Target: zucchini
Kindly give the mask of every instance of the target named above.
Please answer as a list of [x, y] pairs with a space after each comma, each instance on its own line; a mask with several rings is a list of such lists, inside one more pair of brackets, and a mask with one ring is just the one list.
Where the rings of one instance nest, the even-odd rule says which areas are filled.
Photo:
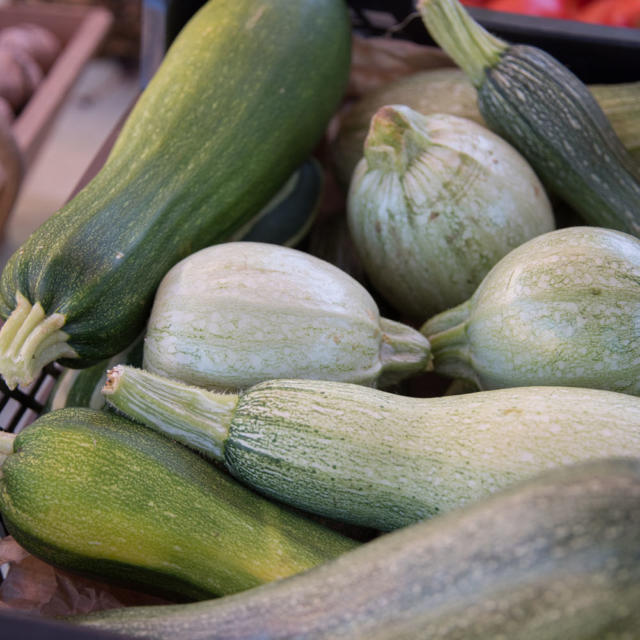
[[[372, 118], [379, 109], [387, 105], [405, 105], [423, 114], [446, 113], [469, 119], [486, 126], [477, 105], [477, 91], [465, 73], [460, 68], [446, 67], [419, 71], [393, 80], [361, 96], [340, 119], [337, 133], [331, 141], [331, 158], [339, 183], [346, 188], [349, 184], [356, 165], [362, 157], [364, 144]], [[588, 85], [589, 90], [594, 96], [626, 148], [636, 159], [640, 159], [640, 82]]]
[[539, 48], [526, 45], [511, 45], [485, 31], [469, 14], [458, 0], [420, 0], [418, 5], [423, 21], [432, 37], [466, 73], [478, 91], [478, 107], [487, 125], [521, 152], [544, 183], [590, 224], [616, 229], [640, 236], [640, 168], [615, 133], [611, 124], [586, 86], [563, 65]]
[[179, 262], [164, 277], [157, 291], [147, 326], [142, 366], [150, 371], [204, 387], [231, 390], [244, 388], [270, 378], [315, 378], [340, 380], [369, 385], [391, 385], [408, 376], [424, 371], [430, 363], [429, 343], [419, 331], [407, 325], [381, 317], [376, 304], [365, 288], [337, 267], [296, 249], [266, 243], [246, 242], [229, 242], [202, 249]]
[[640, 240], [622, 232], [594, 227], [569, 227], [533, 238], [508, 254], [488, 273], [472, 296], [465, 302], [430, 318], [421, 329], [431, 343], [435, 371], [442, 375], [467, 379], [482, 389], [536, 385], [556, 385], [598, 388], [640, 396], [640, 336], [638, 329], [640, 302]]
[[475, 122], [449, 114], [423, 115], [405, 105], [387, 105], [373, 115], [361, 159], [352, 177], [347, 202], [349, 228], [358, 254], [373, 285], [402, 316], [421, 322], [432, 315], [463, 302], [472, 294], [488, 271], [509, 251], [533, 237], [555, 228], [553, 212], [543, 186], [525, 159], [503, 139]]
[[637, 556], [640, 533], [640, 466], [637, 460], [616, 459], [558, 469], [454, 513], [387, 534], [324, 565], [297, 576], [216, 601], [178, 605], [123, 608], [67, 619], [77, 624], [152, 640], [256, 640], [261, 639], [348, 640], [495, 640], [502, 637], [514, 640], [620, 640], [637, 638], [640, 625], [640, 563]]
[[640, 399], [624, 394], [576, 388], [519, 388], [431, 398], [412, 398], [346, 383], [306, 380], [276, 380], [260, 383], [236, 396], [210, 392], [127, 366], [119, 366], [110, 371], [105, 392], [108, 402], [126, 415], [181, 442], [226, 465], [230, 472], [244, 483], [275, 499], [337, 520], [384, 530], [394, 529], [458, 507], [550, 467], [608, 455], [640, 455]]
[[171, 266], [191, 252], [229, 238], [270, 200], [318, 143], [342, 95], [349, 74], [350, 20], [343, 0], [275, 0], [266, 4], [258, 0], [211, 0], [195, 14], [174, 41], [162, 63], [131, 112], [101, 172], [60, 211], [45, 222], [10, 259], [0, 278], [0, 315], [8, 319], [0, 332], [0, 372], [10, 387], [33, 380], [45, 364], [55, 360], [79, 369], [115, 355], [133, 341], [143, 330], [158, 283]]
[[8, 531], [27, 551], [53, 565], [179, 599], [201, 599], [235, 592], [309, 568], [354, 547], [355, 542], [259, 497], [186, 448], [124, 418], [99, 411], [69, 408], [45, 414], [17, 435], [0, 433], [3, 457], [0, 484], [0, 510]]
[[303, 239], [315, 221], [319, 208], [323, 191], [324, 177], [323, 169], [319, 161], [312, 157], [306, 160], [264, 208], [229, 239], [270, 243], [288, 246], [295, 246]]

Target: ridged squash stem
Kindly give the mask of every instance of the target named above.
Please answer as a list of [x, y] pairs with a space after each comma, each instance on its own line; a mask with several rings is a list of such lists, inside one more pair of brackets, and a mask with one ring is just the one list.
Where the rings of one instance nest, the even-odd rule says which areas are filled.
[[485, 68], [495, 66], [508, 47], [508, 43], [492, 35], [474, 20], [458, 0], [419, 0], [418, 7], [422, 19], [434, 40], [454, 61], [460, 68], [464, 70], [474, 86], [478, 87], [483, 83]]
[[478, 382], [471, 358], [471, 354], [467, 338], [467, 329], [470, 313], [470, 302], [467, 301], [459, 305], [436, 315], [425, 323], [420, 330], [429, 340], [433, 357], [433, 363], [437, 362], [437, 372], [453, 378], [458, 378], [478, 384]]
[[434, 367], [430, 349], [420, 333], [406, 324], [381, 317], [379, 322], [382, 333], [382, 341], [380, 351], [380, 358], [382, 369], [378, 379], [378, 386], [382, 387], [389, 386], [404, 379], [413, 374], [431, 370]]
[[72, 358], [77, 357], [77, 353], [67, 342], [69, 335], [60, 329], [65, 323], [65, 316], [59, 312], [47, 316], [40, 302], [33, 304], [24, 296], [18, 292], [16, 296], [16, 307], [0, 330], [0, 368], [8, 388], [13, 389], [19, 384], [31, 384], [46, 364], [63, 357]]
[[199, 387], [186, 385], [135, 367], [119, 365], [107, 371], [107, 379], [103, 391], [108, 403], [132, 418], [145, 424], [160, 424], [163, 432], [177, 441], [196, 449], [211, 459], [219, 461], [223, 460], [224, 444], [228, 436], [229, 429], [239, 396], [234, 394], [212, 392]]

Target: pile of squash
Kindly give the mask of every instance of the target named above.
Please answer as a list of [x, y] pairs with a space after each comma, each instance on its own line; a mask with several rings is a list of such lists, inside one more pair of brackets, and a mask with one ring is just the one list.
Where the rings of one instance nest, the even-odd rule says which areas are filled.
[[421, 74], [390, 84], [353, 107], [329, 150], [347, 205], [341, 228], [358, 260], [339, 261], [341, 240], [322, 253], [306, 234], [317, 231], [323, 172], [314, 157], [345, 92], [350, 68], [351, 25], [343, 0], [209, 1], [186, 24], [130, 115], [102, 171], [13, 255], [0, 277], [0, 372], [9, 388], [31, 384], [49, 362], [65, 367], [45, 414], [18, 434], [0, 432], [0, 513], [9, 532], [25, 549], [53, 565], [167, 597], [176, 604], [124, 608], [71, 617], [63, 622], [143, 638], [430, 638], [635, 638], [640, 624], [640, 172], [637, 162], [637, 84], [589, 88], [539, 48], [510, 45], [481, 29], [457, 0], [421, 0], [417, 5], [427, 30], [459, 68]]

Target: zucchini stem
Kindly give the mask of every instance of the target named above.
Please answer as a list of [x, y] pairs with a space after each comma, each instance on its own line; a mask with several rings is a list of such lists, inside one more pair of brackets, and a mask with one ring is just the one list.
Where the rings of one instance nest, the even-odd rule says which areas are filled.
[[453, 308], [438, 314], [425, 323], [421, 329], [421, 333], [427, 337], [431, 345], [434, 369], [437, 373], [471, 382], [479, 386], [477, 376], [473, 367], [470, 347], [467, 336], [467, 327], [469, 323], [470, 307], [470, 300], [467, 301]]
[[418, 7], [422, 19], [433, 40], [442, 48], [467, 75], [474, 86], [478, 87], [482, 84], [486, 68], [495, 66], [509, 46], [505, 41], [492, 35], [478, 24], [458, 0], [419, 0]]
[[16, 307], [0, 330], [0, 373], [11, 390], [19, 384], [27, 385], [33, 382], [44, 366], [60, 358], [66, 357], [71, 358], [78, 357], [77, 353], [67, 342], [69, 335], [60, 329], [64, 326], [66, 318], [63, 314], [55, 313], [47, 316], [39, 302], [32, 305], [26, 297], [18, 292], [16, 296]]
[[107, 380], [102, 392], [109, 404], [127, 416], [196, 450], [213, 460], [222, 461], [224, 456], [224, 446], [229, 434], [230, 425], [239, 399], [238, 395], [217, 393], [167, 378], [127, 365], [119, 365], [107, 371]]
[[427, 338], [414, 328], [402, 323], [385, 318], [380, 318], [380, 327], [383, 333], [380, 351], [380, 358], [382, 365], [382, 370], [378, 380], [379, 387], [392, 385], [408, 376], [433, 369], [430, 344]]

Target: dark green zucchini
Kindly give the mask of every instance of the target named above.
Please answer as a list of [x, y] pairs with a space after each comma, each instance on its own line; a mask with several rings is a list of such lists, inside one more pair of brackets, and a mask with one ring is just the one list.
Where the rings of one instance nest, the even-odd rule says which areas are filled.
[[612, 228], [640, 236], [640, 167], [626, 149], [594, 97], [583, 83], [561, 63], [539, 48], [526, 45], [511, 45], [485, 31], [468, 13], [458, 0], [421, 0], [418, 4], [423, 20], [432, 37], [467, 74], [478, 91], [478, 108], [487, 125], [517, 148], [532, 166], [543, 182], [590, 224]]
[[183, 446], [114, 414], [86, 409], [63, 409], [45, 414], [17, 435], [0, 432], [1, 471], [0, 486], [0, 510], [7, 530], [27, 551], [53, 565], [178, 599], [199, 599], [233, 593], [307, 569], [357, 546], [354, 541], [258, 496]]
[[461, 510], [383, 536], [331, 562], [300, 575], [220, 600], [183, 605], [125, 608], [70, 619], [79, 624], [153, 640], [285, 640], [384, 640], [637, 640], [640, 627], [640, 462], [616, 459], [560, 469]]
[[163, 62], [134, 107], [103, 169], [71, 202], [44, 223], [10, 259], [0, 279], [0, 315], [8, 319], [0, 332], [0, 372], [10, 387], [31, 381], [46, 363], [57, 360], [66, 366], [81, 368], [120, 353], [143, 330], [157, 285], [171, 266], [191, 252], [229, 238], [264, 207], [318, 143], [342, 95], [349, 73], [350, 23], [344, 0], [275, 0], [266, 4], [257, 0], [211, 0], [196, 13], [174, 41]]
[[324, 177], [323, 167], [314, 157], [307, 159], [266, 206], [244, 226], [235, 233], [231, 240], [249, 241], [276, 244], [292, 247], [298, 244], [310, 229], [317, 215], [323, 191]]

